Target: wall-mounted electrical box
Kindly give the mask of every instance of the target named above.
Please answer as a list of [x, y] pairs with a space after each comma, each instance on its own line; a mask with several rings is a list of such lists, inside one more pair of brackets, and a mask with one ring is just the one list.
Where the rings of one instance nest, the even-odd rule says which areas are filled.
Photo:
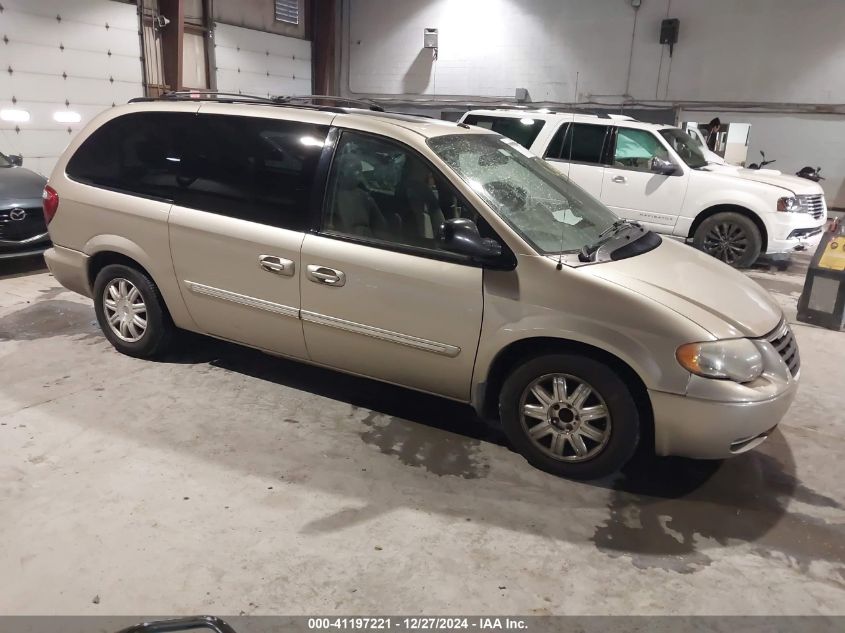
[[438, 28], [424, 28], [424, 48], [429, 48], [434, 49], [438, 48]]
[[665, 19], [661, 22], [660, 37], [660, 44], [668, 44], [670, 47], [670, 56], [672, 55], [674, 46], [678, 41], [680, 20], [675, 18], [676, 19]]

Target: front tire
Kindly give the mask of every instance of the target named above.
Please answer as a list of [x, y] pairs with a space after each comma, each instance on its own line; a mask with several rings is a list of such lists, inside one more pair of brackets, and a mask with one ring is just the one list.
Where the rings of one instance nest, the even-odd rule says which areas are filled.
[[760, 230], [754, 222], [746, 216], [735, 212], [723, 212], [717, 213], [703, 221], [696, 230], [693, 237], [693, 245], [698, 249], [719, 259], [730, 266], [737, 268], [746, 268], [751, 266], [760, 256], [762, 249], [762, 236]]
[[174, 327], [157, 286], [146, 274], [126, 265], [115, 264], [104, 267], [96, 276], [93, 289], [95, 309], [98, 322], [107, 339], [120, 352], [133, 357], [148, 358], [159, 356], [168, 348], [173, 335]]
[[624, 466], [635, 453], [640, 438], [640, 421], [638, 409], [629, 387], [610, 367], [588, 356], [564, 353], [537, 357], [516, 368], [505, 381], [500, 394], [499, 407], [504, 431], [514, 448], [536, 467], [556, 475], [576, 479], [594, 479], [610, 475]]

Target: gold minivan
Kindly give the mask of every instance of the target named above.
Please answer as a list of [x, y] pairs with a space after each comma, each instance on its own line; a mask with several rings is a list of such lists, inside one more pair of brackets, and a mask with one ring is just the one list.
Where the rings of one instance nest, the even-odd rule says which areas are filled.
[[619, 470], [641, 444], [658, 454], [718, 459], [748, 451], [763, 442], [789, 408], [798, 386], [799, 358], [796, 341], [778, 306], [761, 287], [712, 257], [614, 216], [606, 207], [512, 140], [476, 127], [399, 114], [244, 97], [158, 98], [106, 110], [75, 138], [57, 164], [44, 191], [44, 212], [54, 246], [45, 255], [51, 271], [63, 286], [93, 298], [98, 320], [112, 346], [129, 356], [152, 357], [162, 354], [178, 330], [188, 330], [254, 347], [278, 355], [470, 403], [480, 417], [500, 425], [514, 447], [535, 466], [566, 477], [597, 478]]

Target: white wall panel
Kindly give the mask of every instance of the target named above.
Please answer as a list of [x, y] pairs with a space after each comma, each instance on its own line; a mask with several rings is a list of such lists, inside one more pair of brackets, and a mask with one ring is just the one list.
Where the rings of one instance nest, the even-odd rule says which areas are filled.
[[216, 22], [214, 35], [217, 87], [219, 91], [263, 95], [290, 95], [311, 93], [311, 45], [310, 41], [223, 24]]
[[[0, 122], [0, 152], [22, 154], [28, 167], [46, 175], [73, 136], [94, 116], [105, 108], [143, 95], [137, 8], [133, 5], [107, 0], [3, 0], [0, 15], [0, 81], [0, 108], [17, 108], [30, 112], [30, 121], [23, 123]], [[53, 112], [66, 109], [79, 113], [82, 121], [72, 124], [54, 122]]]
[[[526, 87], [534, 100], [573, 101], [575, 73], [579, 73], [579, 100], [625, 93], [628, 62], [633, 61], [629, 94], [638, 99], [845, 103], [845, 83], [840, 79], [845, 62], [845, 1], [834, 0], [645, 0], [638, 11], [632, 57], [631, 44], [635, 12], [626, 0], [406, 0], [387, 2], [381, 0], [349, 0], [349, 36], [347, 40], [350, 90], [357, 93], [513, 96], [515, 87]], [[658, 43], [660, 21], [667, 17], [680, 18], [680, 37], [670, 60], [667, 47]], [[439, 28], [439, 59], [433, 63], [430, 51], [423, 49], [423, 28]]]

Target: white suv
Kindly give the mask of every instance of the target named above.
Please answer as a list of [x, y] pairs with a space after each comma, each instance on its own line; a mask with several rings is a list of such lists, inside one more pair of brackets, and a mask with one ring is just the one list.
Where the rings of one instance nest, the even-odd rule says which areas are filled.
[[489, 129], [511, 138], [545, 159], [621, 217], [637, 221], [652, 230], [691, 241], [698, 248], [735, 267], [748, 267], [762, 254], [778, 254], [803, 249], [819, 239], [826, 221], [827, 212], [823, 191], [818, 184], [773, 170], [752, 170], [709, 162], [696, 141], [678, 127], [640, 122], [623, 115], [587, 115], [542, 111], [510, 110], [473, 110], [463, 116], [461, 122]]

